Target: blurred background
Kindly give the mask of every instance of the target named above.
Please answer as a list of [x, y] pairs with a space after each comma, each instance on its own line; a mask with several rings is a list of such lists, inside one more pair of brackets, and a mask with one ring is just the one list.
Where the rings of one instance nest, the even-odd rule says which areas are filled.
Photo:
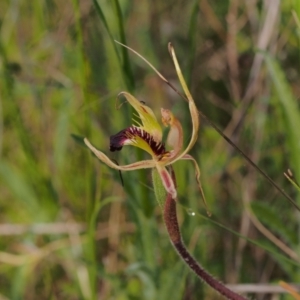
[[[199, 1], [51, 0], [28, 1], [22, 0], [0, 0], [0, 299], [152, 299], [219, 299], [217, 295], [194, 276], [179, 258], [170, 243], [162, 218], [162, 213], [155, 200], [149, 170], [122, 173], [123, 184], [119, 173], [98, 161], [83, 144], [80, 137], [87, 136], [94, 145], [120, 164], [124, 164], [147, 158], [144, 152], [128, 147], [117, 153], [109, 153], [109, 137], [132, 124], [132, 110], [127, 104], [116, 110], [116, 95], [122, 91], [128, 91], [151, 107], [159, 118], [161, 107], [170, 109], [183, 124], [185, 146], [191, 137], [191, 123], [187, 104], [174, 92], [139, 58], [113, 42], [114, 38], [128, 45], [143, 55], [181, 91], [180, 85], [167, 49], [167, 42], [173, 42], [181, 66], [198, 108], [228, 136], [265, 172], [300, 205], [298, 189], [282, 174], [291, 168], [296, 180], [300, 180], [300, 116], [299, 107], [300, 85], [299, 75], [300, 59], [300, 0]], [[201, 168], [201, 178], [212, 217], [208, 218], [197, 187], [193, 165], [188, 162], [177, 162], [174, 166], [178, 183], [179, 201], [177, 209], [184, 241], [191, 252], [208, 271], [226, 284], [233, 284], [252, 299], [295, 299], [286, 293], [278, 292], [278, 282], [297, 283], [300, 279], [300, 212], [273, 187], [206, 122], [202, 120], [198, 141], [190, 153], [195, 157]]]

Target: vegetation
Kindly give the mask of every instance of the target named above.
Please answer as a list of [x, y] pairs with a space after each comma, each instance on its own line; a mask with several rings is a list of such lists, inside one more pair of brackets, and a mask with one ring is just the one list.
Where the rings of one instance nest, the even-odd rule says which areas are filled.
[[[0, 3], [0, 212], [0, 299], [186, 299], [219, 299], [213, 291], [201, 283], [177, 256], [168, 238], [161, 210], [156, 203], [149, 170], [119, 173], [98, 161], [83, 144], [80, 137], [86, 136], [100, 149], [121, 165], [148, 157], [144, 152], [127, 147], [116, 153], [109, 153], [109, 137], [132, 124], [132, 109], [115, 101], [120, 91], [127, 91], [146, 103], [159, 116], [161, 107], [171, 110], [183, 125], [185, 146], [191, 137], [191, 124], [187, 104], [158, 77], [142, 60], [115, 43], [115, 39], [133, 48], [145, 57], [180, 90], [180, 85], [166, 45], [172, 42], [198, 109], [204, 113], [300, 206], [299, 190], [282, 174], [292, 169], [294, 182], [300, 181], [300, 115], [299, 106], [300, 84], [300, 1], [164, 1], [64, 1], [52, 0], [28, 1], [4, 0]], [[280, 280], [291, 283], [300, 281], [299, 211], [218, 134], [203, 118], [198, 140], [191, 153], [201, 167], [201, 181], [212, 216], [208, 218], [199, 192], [192, 162], [175, 162], [174, 169], [176, 174], [179, 200], [177, 211], [183, 240], [194, 257], [212, 274], [225, 283], [236, 284], [278, 284]], [[275, 293], [247, 293], [248, 298], [270, 299]], [[289, 294], [280, 294], [278, 299], [294, 299]]]

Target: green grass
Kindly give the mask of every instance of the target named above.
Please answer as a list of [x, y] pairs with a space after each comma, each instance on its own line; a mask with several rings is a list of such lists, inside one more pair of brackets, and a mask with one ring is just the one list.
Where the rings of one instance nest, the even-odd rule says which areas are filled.
[[[5, 1], [0, 1], [0, 222], [8, 226], [5, 230], [0, 224], [0, 299], [184, 299], [217, 299], [210, 289], [202, 285], [177, 256], [169, 241], [162, 219], [161, 211], [155, 200], [150, 171], [123, 172], [124, 187], [119, 174], [98, 161], [74, 136], [86, 136], [100, 149], [121, 164], [147, 158], [145, 153], [128, 147], [117, 153], [109, 153], [109, 136], [131, 125], [132, 109], [126, 104], [116, 111], [116, 95], [122, 91], [128, 91], [147, 103], [159, 117], [161, 107], [171, 109], [183, 125], [186, 145], [190, 139], [191, 124], [186, 103], [170, 90], [144, 62], [115, 43], [114, 39], [127, 44], [145, 57], [179, 88], [179, 84], [166, 44], [171, 41], [198, 107], [213, 121], [300, 205], [299, 191], [282, 175], [289, 168], [293, 171], [296, 181], [300, 181], [299, 127], [300, 65], [300, 0], [281, 2], [275, 24], [266, 23], [269, 9], [259, 0], [255, 8], [238, 1], [141, 2], [119, 1], [60, 1], [56, 0], [26, 1]], [[191, 152], [201, 166], [202, 182], [213, 218], [208, 219], [194, 177], [193, 164], [181, 161], [174, 165], [178, 183], [179, 200], [178, 211], [183, 237], [188, 248], [207, 270], [225, 283], [258, 283], [299, 282], [299, 212], [239, 155], [206, 123], [202, 121], [199, 140]], [[258, 41], [265, 24], [267, 46], [259, 49]], [[261, 58], [261, 66], [256, 73], [252, 68], [255, 56]], [[248, 96], [252, 78], [258, 78], [252, 94]], [[67, 231], [65, 225], [75, 223], [83, 226]], [[15, 225], [25, 225], [23, 232], [17, 232]], [[50, 232], [49, 226], [54, 223], [58, 226]], [[293, 299], [285, 294], [278, 299]], [[265, 294], [261, 299], [271, 299]]]

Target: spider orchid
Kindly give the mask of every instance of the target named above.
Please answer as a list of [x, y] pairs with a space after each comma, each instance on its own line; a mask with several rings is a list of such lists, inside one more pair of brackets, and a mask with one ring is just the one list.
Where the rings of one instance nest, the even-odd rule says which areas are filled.
[[[92, 152], [103, 162], [112, 168], [123, 171], [127, 171], [150, 168], [156, 168], [161, 178], [163, 184], [167, 193], [171, 194], [173, 199], [176, 199], [177, 193], [173, 180], [166, 167], [174, 163], [179, 160], [189, 160], [193, 162], [196, 170], [196, 179], [203, 199], [205, 204], [205, 199], [200, 180], [200, 169], [195, 159], [191, 155], [187, 154], [196, 142], [200, 123], [197, 108], [184, 80], [173, 48], [169, 43], [169, 50], [175, 66], [177, 74], [186, 96], [185, 98], [188, 102], [192, 123], [192, 137], [186, 149], [182, 150], [183, 146], [183, 130], [180, 123], [170, 110], [161, 108], [161, 116], [162, 124], [169, 127], [169, 131], [166, 143], [170, 150], [167, 150], [162, 139], [162, 128], [158, 122], [151, 108], [150, 108], [130, 94], [126, 92], [121, 92], [118, 96], [124, 96], [129, 103], [135, 109], [141, 121], [122, 130], [116, 134], [110, 137], [110, 151], [120, 151], [124, 145], [130, 145], [138, 147], [146, 151], [152, 156], [152, 160], [143, 160], [127, 165], [120, 166], [116, 164], [111, 160], [102, 152], [98, 150], [91, 144], [87, 138], [83, 139], [85, 143]], [[127, 46], [123, 45], [138, 55], [167, 83], [169, 83], [149, 62], [136, 52]]]

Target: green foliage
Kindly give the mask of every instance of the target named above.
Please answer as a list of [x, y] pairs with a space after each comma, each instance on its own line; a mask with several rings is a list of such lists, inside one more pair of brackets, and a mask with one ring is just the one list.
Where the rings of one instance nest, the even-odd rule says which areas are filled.
[[263, 224], [269, 227], [275, 234], [279, 235], [281, 240], [286, 241], [295, 248], [297, 245], [297, 235], [294, 228], [292, 227], [293, 223], [289, 224], [286, 224], [286, 226], [281, 226], [286, 222], [284, 217], [278, 214], [278, 211], [271, 206], [262, 202], [253, 202], [251, 206], [257, 218], [261, 220]]
[[[125, 103], [117, 110], [116, 96], [123, 90], [129, 91], [153, 109], [159, 119], [160, 107], [171, 109], [183, 125], [185, 145], [190, 139], [191, 123], [186, 102], [173, 93], [141, 60], [116, 44], [114, 40], [127, 44], [143, 55], [180, 89], [176, 74], [167, 50], [167, 42], [172, 42], [198, 108], [208, 116], [299, 204], [299, 192], [282, 174], [289, 168], [294, 172], [296, 182], [300, 181], [299, 129], [300, 1], [281, 1], [277, 17], [273, 19], [268, 1], [222, 1], [103, 1], [60, 1], [56, 0], [24, 1], [2, 0], [0, 4], [0, 223], [0, 299], [217, 299], [188, 270], [177, 256], [169, 241], [155, 197], [159, 191], [156, 184], [153, 191], [150, 171], [125, 172], [121, 174], [99, 162], [84, 146], [82, 139], [86, 136], [100, 149], [121, 165], [147, 158], [146, 153], [125, 146], [120, 153], [109, 153], [109, 136], [129, 126], [134, 118], [131, 108]], [[201, 180], [213, 218], [207, 218], [197, 186], [193, 166], [189, 161], [174, 164], [177, 180], [179, 200], [178, 212], [184, 241], [195, 257], [215, 276], [226, 283], [254, 283], [299, 282], [299, 213], [258, 174], [205, 122], [201, 122], [199, 140], [191, 152], [201, 166]], [[291, 251], [284, 252], [270, 239], [272, 233]], [[290, 299], [288, 295], [281, 294], [279, 299]], [[263, 232], [259, 224], [268, 230]]]
[[300, 131], [298, 130], [300, 127], [300, 115], [298, 107], [296, 100], [293, 95], [292, 91], [283, 71], [281, 69], [278, 63], [268, 55], [266, 53], [265, 59], [268, 70], [274, 83], [275, 95], [279, 100], [279, 102], [282, 106], [282, 110], [284, 114], [284, 125], [286, 129], [286, 133], [287, 142], [289, 146], [291, 158], [291, 162], [293, 162], [293, 169], [295, 170], [297, 178], [300, 178], [300, 156], [297, 154], [300, 153]]
[[166, 195], [167, 197], [166, 191], [163, 185], [159, 174], [157, 170], [153, 168], [152, 173], [152, 180], [155, 196], [155, 197], [157, 201], [163, 212], [164, 208], [164, 206]]

